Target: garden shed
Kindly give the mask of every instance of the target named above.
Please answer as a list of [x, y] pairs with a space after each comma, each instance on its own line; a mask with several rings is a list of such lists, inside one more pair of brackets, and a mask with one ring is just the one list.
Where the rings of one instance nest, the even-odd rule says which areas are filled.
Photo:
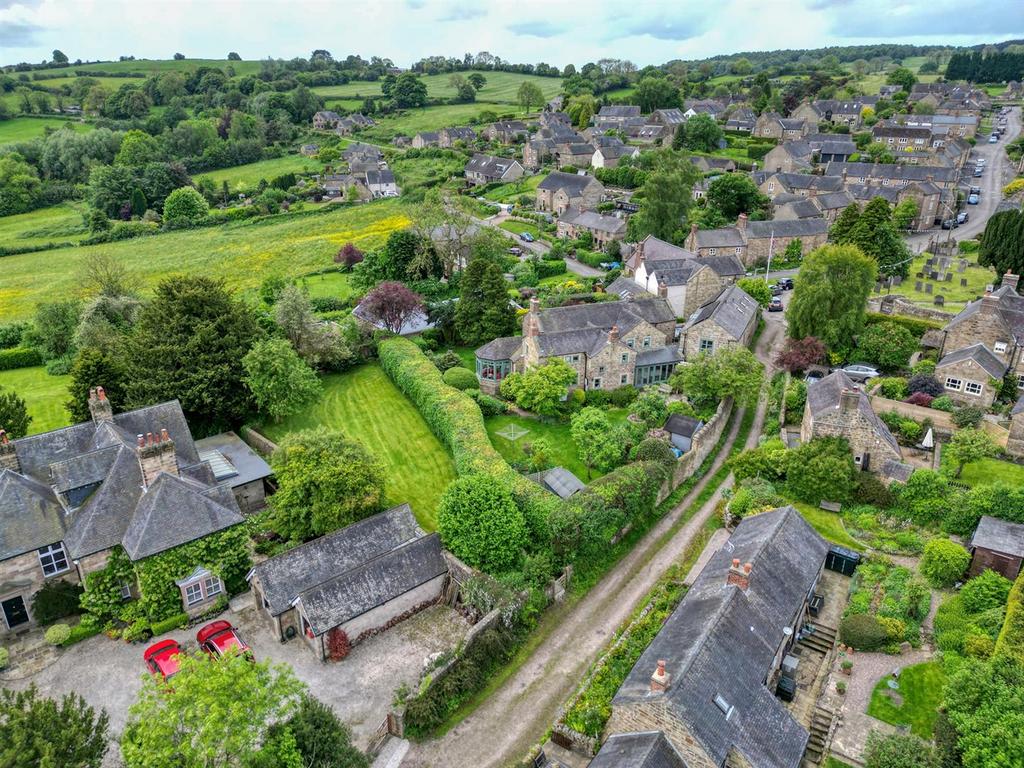
[[1024, 525], [1003, 520], [983, 515], [968, 546], [972, 555], [969, 577], [975, 577], [987, 569], [993, 570], [1011, 580], [1015, 580], [1020, 572], [1024, 554]]

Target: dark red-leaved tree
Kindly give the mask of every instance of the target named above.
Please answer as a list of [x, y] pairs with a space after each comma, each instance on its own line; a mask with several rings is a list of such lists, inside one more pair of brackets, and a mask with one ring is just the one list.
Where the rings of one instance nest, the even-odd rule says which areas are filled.
[[362, 309], [368, 319], [375, 321], [393, 333], [399, 333], [406, 321], [418, 312], [423, 311], [423, 299], [401, 282], [387, 281], [381, 283], [368, 294], [361, 303]]
[[811, 366], [821, 362], [825, 356], [825, 344], [815, 337], [809, 336], [801, 339], [788, 339], [784, 348], [776, 358], [776, 364], [782, 368], [790, 372], [804, 371]]
[[352, 243], [348, 241], [337, 253], [334, 258], [335, 263], [344, 265], [349, 271], [357, 264], [363, 261], [365, 255]]

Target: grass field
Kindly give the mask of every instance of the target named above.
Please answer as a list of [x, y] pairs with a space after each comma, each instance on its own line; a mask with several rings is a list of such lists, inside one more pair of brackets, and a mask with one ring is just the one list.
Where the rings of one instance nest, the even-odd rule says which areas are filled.
[[231, 190], [240, 192], [256, 187], [261, 179], [269, 181], [278, 176], [288, 173], [319, 173], [324, 165], [315, 159], [295, 154], [283, 157], [246, 164], [208, 172], [196, 178], [210, 178], [218, 187], [226, 180]]
[[69, 425], [70, 417], [64, 407], [69, 397], [67, 388], [71, 380], [71, 376], [49, 376], [43, 366], [37, 366], [4, 371], [0, 371], [0, 390], [7, 389], [12, 390], [25, 400], [28, 412], [32, 419], [29, 425], [29, 434], [37, 434]]
[[[909, 726], [913, 733], [925, 739], [931, 739], [934, 725], [942, 699], [942, 693], [946, 678], [940, 662], [932, 661], [907, 667], [899, 674], [899, 688], [893, 692], [887, 684], [890, 677], [885, 677], [876, 684], [866, 713], [884, 722], [899, 726]], [[896, 693], [902, 700], [898, 705], [891, 695]]]
[[77, 71], [123, 72], [160, 73], [168, 71], [191, 71], [203, 66], [209, 66], [224, 69], [229, 66], [234, 69], [236, 76], [258, 73], [261, 67], [261, 62], [257, 60], [243, 61], [229, 61], [225, 59], [197, 59], [188, 58], [181, 60], [152, 60], [140, 59], [129, 61], [98, 62], [91, 64], [69, 66], [68, 70], [72, 74]]
[[[924, 264], [928, 256], [923, 254], [911, 263], [908, 278], [903, 281], [902, 285], [893, 287], [891, 291], [905, 296], [917, 304], [923, 306], [934, 306], [934, 296], [941, 295], [945, 298], [944, 308], [955, 312], [963, 308], [965, 304], [983, 295], [987, 284], [993, 283], [995, 276], [994, 270], [976, 265], [976, 257], [965, 255], [969, 263], [964, 273], [957, 273], [954, 267], [952, 281], [941, 283], [916, 277], [916, 273], [925, 271]], [[929, 294], [914, 289], [917, 281], [933, 283], [933, 293]], [[967, 282], [966, 288], [960, 285], [961, 278], [966, 278]]]
[[421, 131], [436, 131], [446, 127], [479, 124], [480, 112], [489, 111], [508, 116], [522, 117], [521, 109], [515, 108], [498, 109], [495, 105], [475, 103], [438, 106], [408, 110], [402, 113], [375, 118], [377, 124], [373, 127], [360, 132], [356, 138], [387, 144], [394, 136], [401, 134], [412, 136]]
[[839, 514], [818, 508], [811, 505], [799, 502], [791, 502], [801, 514], [821, 536], [835, 544], [857, 551], [864, 551], [865, 547], [848, 533]]
[[279, 440], [287, 433], [320, 426], [336, 429], [357, 440], [383, 461], [386, 471], [386, 496], [389, 506], [409, 502], [421, 526], [430, 531], [436, 529], [436, 510], [442, 491], [455, 477], [454, 465], [446, 450], [430, 430], [420, 414], [376, 364], [367, 364], [346, 373], [329, 375], [324, 378], [324, 395], [317, 404], [303, 413], [277, 424], [264, 425], [260, 430], [273, 440]]
[[30, 140], [43, 135], [46, 128], [58, 129], [68, 124], [75, 130], [82, 131], [92, 129], [91, 124], [57, 118], [41, 117], [17, 117], [9, 120], [0, 121], [0, 144], [10, 143]]
[[336, 205], [327, 213], [316, 215], [285, 214], [262, 221], [231, 223], [212, 228], [179, 231], [122, 242], [62, 249], [4, 257], [0, 274], [0, 323], [29, 318], [38, 302], [73, 293], [78, 266], [92, 253], [101, 252], [118, 257], [150, 287], [165, 276], [182, 273], [201, 274], [224, 279], [231, 288], [242, 289], [256, 288], [268, 275], [297, 276], [333, 265], [332, 258], [344, 243], [351, 241], [362, 249], [380, 247], [391, 232], [408, 226], [407, 209], [397, 200], [387, 200], [354, 207]]
[[345, 299], [353, 293], [350, 275], [346, 273], [334, 272], [329, 273], [310, 275], [300, 279], [300, 285], [306, 289], [310, 298], [330, 297]]
[[[521, 446], [542, 437], [546, 439], [552, 450], [551, 458], [553, 465], [566, 468], [584, 482], [597, 478], [605, 474], [594, 469], [588, 479], [586, 466], [580, 461], [571, 437], [569, 422], [548, 423], [512, 415], [500, 415], [486, 419], [486, 429], [493, 445], [509, 463], [521, 462], [525, 457]], [[513, 424], [521, 430], [528, 430], [527, 434], [514, 442], [496, 433]], [[615, 425], [624, 421], [627, 414], [626, 409], [612, 409], [607, 412], [611, 423]]]
[[[97, 84], [112, 91], [117, 89], [124, 84], [131, 84], [136, 86], [140, 86], [145, 78], [104, 77], [89, 77], [90, 80], [95, 80]], [[59, 89], [65, 86], [72, 86], [81, 78], [72, 74], [65, 77], [37, 80], [33, 83], [49, 89]]]
[[[550, 99], [560, 92], [562, 80], [558, 78], [545, 77], [506, 72], [491, 72], [480, 72], [488, 80], [483, 88], [478, 91], [476, 97], [477, 103], [507, 104], [516, 104], [518, 90], [523, 82], [532, 82], [539, 86], [546, 99]], [[353, 81], [343, 85], [315, 87], [311, 90], [327, 99], [338, 98], [362, 98], [381, 95], [380, 82]], [[427, 87], [428, 97], [449, 99], [456, 96], [456, 90], [450, 83], [451, 74], [423, 75], [421, 79]], [[460, 73], [465, 78], [470, 72]]]
[[52, 243], [78, 242], [87, 234], [81, 212], [85, 208], [80, 204], [64, 203], [23, 214], [0, 217], [0, 246], [12, 248], [36, 246]]
[[524, 194], [533, 196], [537, 188], [547, 174], [539, 173], [528, 176], [524, 176], [512, 182], [498, 186], [483, 195], [485, 199], [497, 202], [508, 202], [512, 199]]
[[959, 480], [964, 483], [971, 486], [992, 484], [997, 482], [1001, 482], [1016, 485], [1024, 484], [1024, 466], [993, 458], [988, 458], [965, 465]]
[[395, 175], [396, 180], [402, 190], [407, 191], [413, 188], [423, 186], [433, 186], [443, 183], [453, 176], [461, 176], [465, 166], [465, 158], [461, 157], [449, 158], [431, 158], [423, 157], [411, 158], [399, 153], [389, 160], [389, 167]]

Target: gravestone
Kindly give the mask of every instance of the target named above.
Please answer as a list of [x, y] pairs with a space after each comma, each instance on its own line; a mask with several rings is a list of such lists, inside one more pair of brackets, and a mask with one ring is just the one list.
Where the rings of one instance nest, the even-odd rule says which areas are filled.
[[902, 284], [903, 278], [899, 276], [896, 276], [892, 278], [893, 285], [898, 286]]
[[933, 284], [931, 283], [926, 283], [924, 287], [925, 289], [925, 293], [928, 294], [932, 294], [933, 290]]
[[917, 272], [915, 276], [918, 278], [923, 278], [924, 276], [924, 272]]
[[881, 293], [882, 289], [882, 283], [878, 282], [876, 282], [874, 287], [874, 291], [877, 293]]
[[944, 295], [936, 295], [934, 298], [934, 304], [938, 306], [944, 306]]
[[957, 267], [957, 271], [961, 273], [965, 271], [967, 265], [966, 261], [962, 260], [960, 260]]
[[917, 280], [916, 282], [915, 280], [915, 291], [919, 292], [923, 290], [922, 285], [923, 285], [921, 281]]
[[945, 282], [951, 282], [953, 277], [952, 273], [948, 271], [945, 275]]
[[930, 279], [933, 280], [938, 280], [939, 278], [939, 274], [938, 272], [933, 270], [929, 274]]
[[926, 267], [930, 267], [934, 266], [935, 262], [935, 258], [933, 257], [926, 260], [925, 265]]
[[967, 287], [968, 283], [968, 281], [966, 278], [962, 278], [961, 277], [960, 282], [961, 287]]

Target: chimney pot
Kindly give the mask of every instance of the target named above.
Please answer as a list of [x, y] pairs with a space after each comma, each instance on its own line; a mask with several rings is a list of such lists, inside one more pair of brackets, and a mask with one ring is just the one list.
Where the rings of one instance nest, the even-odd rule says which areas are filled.
[[657, 662], [657, 666], [655, 671], [652, 675], [650, 681], [650, 690], [653, 692], [663, 692], [668, 689], [670, 682], [670, 676], [666, 670], [666, 660], [660, 658]]
[[737, 569], [740, 565], [740, 561], [741, 562], [739, 558], [733, 558], [732, 561], [732, 566]]
[[160, 434], [160, 441], [166, 441], [170, 440], [169, 434], [166, 428], [162, 428]]
[[752, 570], [752, 563], [748, 562], [744, 564], [743, 569], [744, 573], [748, 575], [748, 577]]
[[101, 386], [96, 388], [96, 393], [99, 400], [106, 400], [105, 389]]
[[9, 444], [9, 439], [5, 430], [0, 429], [0, 443], [5, 444]]
[[1002, 284], [1008, 286], [1016, 293], [1018, 292], [1019, 276], [1008, 271], [1003, 277]]
[[142, 434], [138, 434], [137, 437], [137, 443], [138, 447], [144, 447], [145, 445], [145, 436]]
[[736, 586], [745, 591], [749, 585], [750, 574], [752, 567], [749, 562], [741, 568], [739, 558], [734, 558], [731, 566], [728, 571], [726, 584]]
[[98, 424], [104, 422], [109, 422], [113, 421], [113, 414], [111, 402], [106, 398], [105, 391], [100, 385], [94, 388], [90, 388], [88, 404], [90, 414], [94, 423]]
[[619, 330], [617, 325], [613, 325], [609, 331], [609, 335], [608, 337], [610, 342], [614, 342], [618, 340], [619, 334]]

